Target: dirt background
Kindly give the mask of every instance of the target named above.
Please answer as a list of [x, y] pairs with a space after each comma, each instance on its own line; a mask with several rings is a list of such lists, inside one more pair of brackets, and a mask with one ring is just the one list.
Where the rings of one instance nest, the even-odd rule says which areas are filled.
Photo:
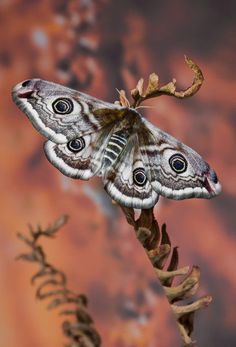
[[235, 63], [236, 5], [235, 1], [205, 0], [192, 1], [124, 0], [119, 1], [105, 0], [58, 1], [2, 0], [0, 4], [0, 114], [1, 118], [0, 135], [1, 178], [0, 221], [0, 345], [6, 347], [59, 347], [65, 341], [60, 332], [61, 319], [56, 312], [46, 312], [45, 303], [35, 302], [35, 290], [28, 282], [35, 269], [33, 265], [15, 261], [15, 256], [25, 248], [16, 238], [16, 230], [25, 231], [28, 223], [46, 225], [65, 213], [70, 214], [70, 220], [56, 239], [45, 243], [49, 259], [67, 273], [71, 289], [88, 294], [90, 302], [89, 307], [106, 347], [170, 347], [179, 345], [178, 334], [171, 313], [144, 253], [120, 211], [105, 194], [99, 178], [85, 182], [72, 180], [63, 176], [47, 162], [42, 149], [43, 139], [33, 128], [25, 116], [16, 108], [11, 99], [11, 89], [16, 83], [29, 78], [37, 77], [58, 82], [111, 102], [117, 99], [116, 88], [130, 90], [140, 77], [147, 78], [150, 73], [157, 72], [163, 84], [176, 77], [179, 88], [187, 87], [192, 82], [192, 74], [185, 65], [183, 57], [185, 53], [198, 63], [204, 72], [205, 82], [198, 94], [190, 99], [182, 101], [169, 97], [162, 97], [147, 103], [157, 107], [142, 112], [157, 126], [172, 134], [199, 152], [215, 169], [223, 185], [223, 193], [214, 200], [192, 200], [177, 202], [162, 198], [154, 210], [159, 223], [166, 222], [173, 245], [179, 245], [180, 265], [199, 264], [202, 270], [200, 295], [212, 293], [214, 299], [209, 308], [197, 314], [194, 336], [202, 347], [232, 347], [236, 345], [236, 273], [235, 198], [236, 194], [235, 149], [235, 107]]

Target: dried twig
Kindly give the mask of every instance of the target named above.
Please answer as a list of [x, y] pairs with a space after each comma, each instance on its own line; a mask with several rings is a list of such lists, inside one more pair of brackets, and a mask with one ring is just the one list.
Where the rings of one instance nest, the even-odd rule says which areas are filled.
[[29, 226], [29, 236], [18, 232], [18, 237], [30, 248], [30, 252], [19, 255], [18, 258], [24, 260], [38, 263], [39, 269], [36, 274], [32, 277], [31, 281], [33, 285], [37, 284], [36, 297], [39, 300], [50, 299], [50, 301], [47, 307], [49, 309], [56, 308], [62, 305], [67, 305], [67, 308], [60, 312], [61, 315], [74, 317], [73, 322], [68, 320], [63, 322], [62, 327], [64, 335], [70, 339], [70, 343], [64, 347], [99, 347], [101, 344], [101, 339], [94, 327], [92, 318], [87, 312], [87, 299], [85, 295], [78, 295], [72, 292], [67, 286], [67, 279], [64, 273], [49, 263], [48, 263], [46, 255], [42, 247], [39, 243], [43, 237], [53, 238], [60, 227], [65, 224], [68, 218], [66, 215], [57, 220], [54, 224], [44, 229], [39, 226], [35, 229], [31, 226]]
[[[142, 210], [139, 219], [135, 221], [134, 216], [134, 210], [122, 207], [124, 213], [129, 224], [134, 227], [137, 237], [143, 246], [155, 270], [157, 276], [162, 286], [176, 318], [178, 326], [183, 342], [184, 346], [196, 346], [195, 342], [191, 340], [191, 334], [193, 330], [193, 324], [194, 312], [200, 308], [208, 306], [212, 299], [210, 296], [206, 296], [187, 305], [177, 306], [176, 302], [190, 298], [196, 293], [199, 285], [200, 271], [199, 267], [193, 266], [190, 271], [188, 266], [178, 269], [178, 251], [177, 247], [172, 249], [170, 240], [164, 224], [160, 230], [153, 214], [153, 209], [146, 210]], [[184, 98], [192, 96], [199, 90], [204, 80], [203, 74], [198, 66], [189, 58], [185, 56], [185, 60], [187, 64], [194, 73], [194, 78], [191, 86], [182, 91], [177, 91], [175, 79], [163, 86], [159, 87], [159, 77], [153, 72], [149, 77], [148, 85], [144, 90], [144, 80], [141, 78], [138, 82], [136, 88], [131, 91], [131, 95], [134, 101], [131, 107], [136, 108], [145, 100], [163, 95], [173, 96], [177, 98]], [[128, 106], [129, 102], [124, 91], [120, 91], [120, 99], [119, 103], [124, 106]], [[178, 285], [172, 285], [176, 275], [183, 278]], [[169, 256], [171, 258], [167, 266]]]
[[[185, 61], [186, 63], [194, 73], [194, 78], [191, 86], [182, 91], [176, 91], [176, 80], [174, 79], [170, 82], [163, 86], [159, 87], [159, 78], [157, 74], [153, 73], [149, 76], [148, 86], [144, 92], [144, 80], [142, 77], [138, 82], [136, 87], [131, 91], [131, 95], [134, 101], [132, 105], [133, 109], [137, 107], [144, 101], [151, 98], [158, 97], [162, 95], [166, 95], [173, 96], [177, 98], [186, 98], [194, 95], [200, 88], [204, 80], [204, 78], [201, 69], [189, 58], [185, 55]], [[120, 92], [120, 98], [119, 103], [123, 106], [129, 106], [130, 104], [126, 96], [125, 91], [121, 90]]]
[[[178, 302], [192, 297], [196, 292], [199, 286], [200, 270], [198, 266], [193, 266], [191, 270], [189, 266], [178, 269], [178, 260], [179, 256], [177, 247], [172, 248], [170, 240], [166, 230], [166, 226], [165, 224], [160, 228], [153, 214], [153, 208], [145, 210], [142, 210], [139, 219], [135, 220], [134, 215], [134, 210], [132, 209], [121, 206], [128, 223], [133, 226], [138, 239], [144, 248], [148, 257], [154, 268], [157, 276], [161, 284], [175, 316], [183, 342], [183, 346], [196, 347], [195, 342], [190, 338], [193, 331], [193, 326], [194, 312], [209, 305], [212, 299], [212, 296], [205, 296], [197, 300], [181, 306], [176, 304]], [[177, 275], [181, 280], [177, 285], [172, 283]]]

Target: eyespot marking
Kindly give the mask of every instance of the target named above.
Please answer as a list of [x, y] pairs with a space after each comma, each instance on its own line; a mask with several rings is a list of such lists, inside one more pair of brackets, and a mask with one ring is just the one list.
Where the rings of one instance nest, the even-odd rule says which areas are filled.
[[85, 141], [83, 137], [79, 137], [81, 138], [77, 138], [72, 140], [67, 143], [67, 147], [71, 152], [76, 153], [77, 153], [84, 149], [86, 144], [85, 145]]
[[147, 177], [144, 169], [142, 168], [138, 168], [133, 171], [133, 180], [136, 185], [141, 187], [145, 185], [147, 181]]
[[178, 173], [182, 173], [186, 171], [187, 169], [188, 164], [187, 161], [183, 155], [178, 153], [173, 155], [169, 158], [169, 162], [170, 166], [174, 172]]
[[68, 114], [72, 112], [73, 110], [73, 102], [68, 98], [57, 98], [52, 104], [53, 111], [58, 114]]

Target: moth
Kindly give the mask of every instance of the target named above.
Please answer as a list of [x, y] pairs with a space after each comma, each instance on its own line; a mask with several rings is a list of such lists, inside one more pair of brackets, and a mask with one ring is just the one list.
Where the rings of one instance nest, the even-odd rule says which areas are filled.
[[83, 180], [87, 180], [94, 176], [101, 176], [107, 193], [119, 204], [132, 208], [145, 209], [153, 207], [156, 203], [160, 195], [172, 199], [201, 198], [211, 198], [220, 193], [221, 187], [216, 174], [198, 153], [167, 133], [154, 126], [139, 113], [136, 109], [102, 101], [90, 96], [55, 83], [39, 79], [32, 79], [21, 82], [14, 87], [12, 93], [14, 102], [27, 116], [35, 128], [48, 139], [44, 146], [45, 153], [49, 161], [66, 176]]

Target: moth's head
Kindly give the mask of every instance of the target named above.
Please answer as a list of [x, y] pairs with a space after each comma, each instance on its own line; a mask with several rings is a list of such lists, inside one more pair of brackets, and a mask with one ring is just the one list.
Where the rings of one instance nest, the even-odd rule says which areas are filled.
[[83, 106], [83, 99], [80, 100], [81, 93], [75, 91], [55, 83], [38, 79], [32, 79], [30, 80], [26, 80], [17, 84], [13, 89], [12, 94], [13, 99], [16, 104], [27, 116], [38, 131], [49, 139], [59, 143], [67, 142], [69, 136], [65, 136], [69, 128], [69, 124], [75, 121], [81, 113]]

